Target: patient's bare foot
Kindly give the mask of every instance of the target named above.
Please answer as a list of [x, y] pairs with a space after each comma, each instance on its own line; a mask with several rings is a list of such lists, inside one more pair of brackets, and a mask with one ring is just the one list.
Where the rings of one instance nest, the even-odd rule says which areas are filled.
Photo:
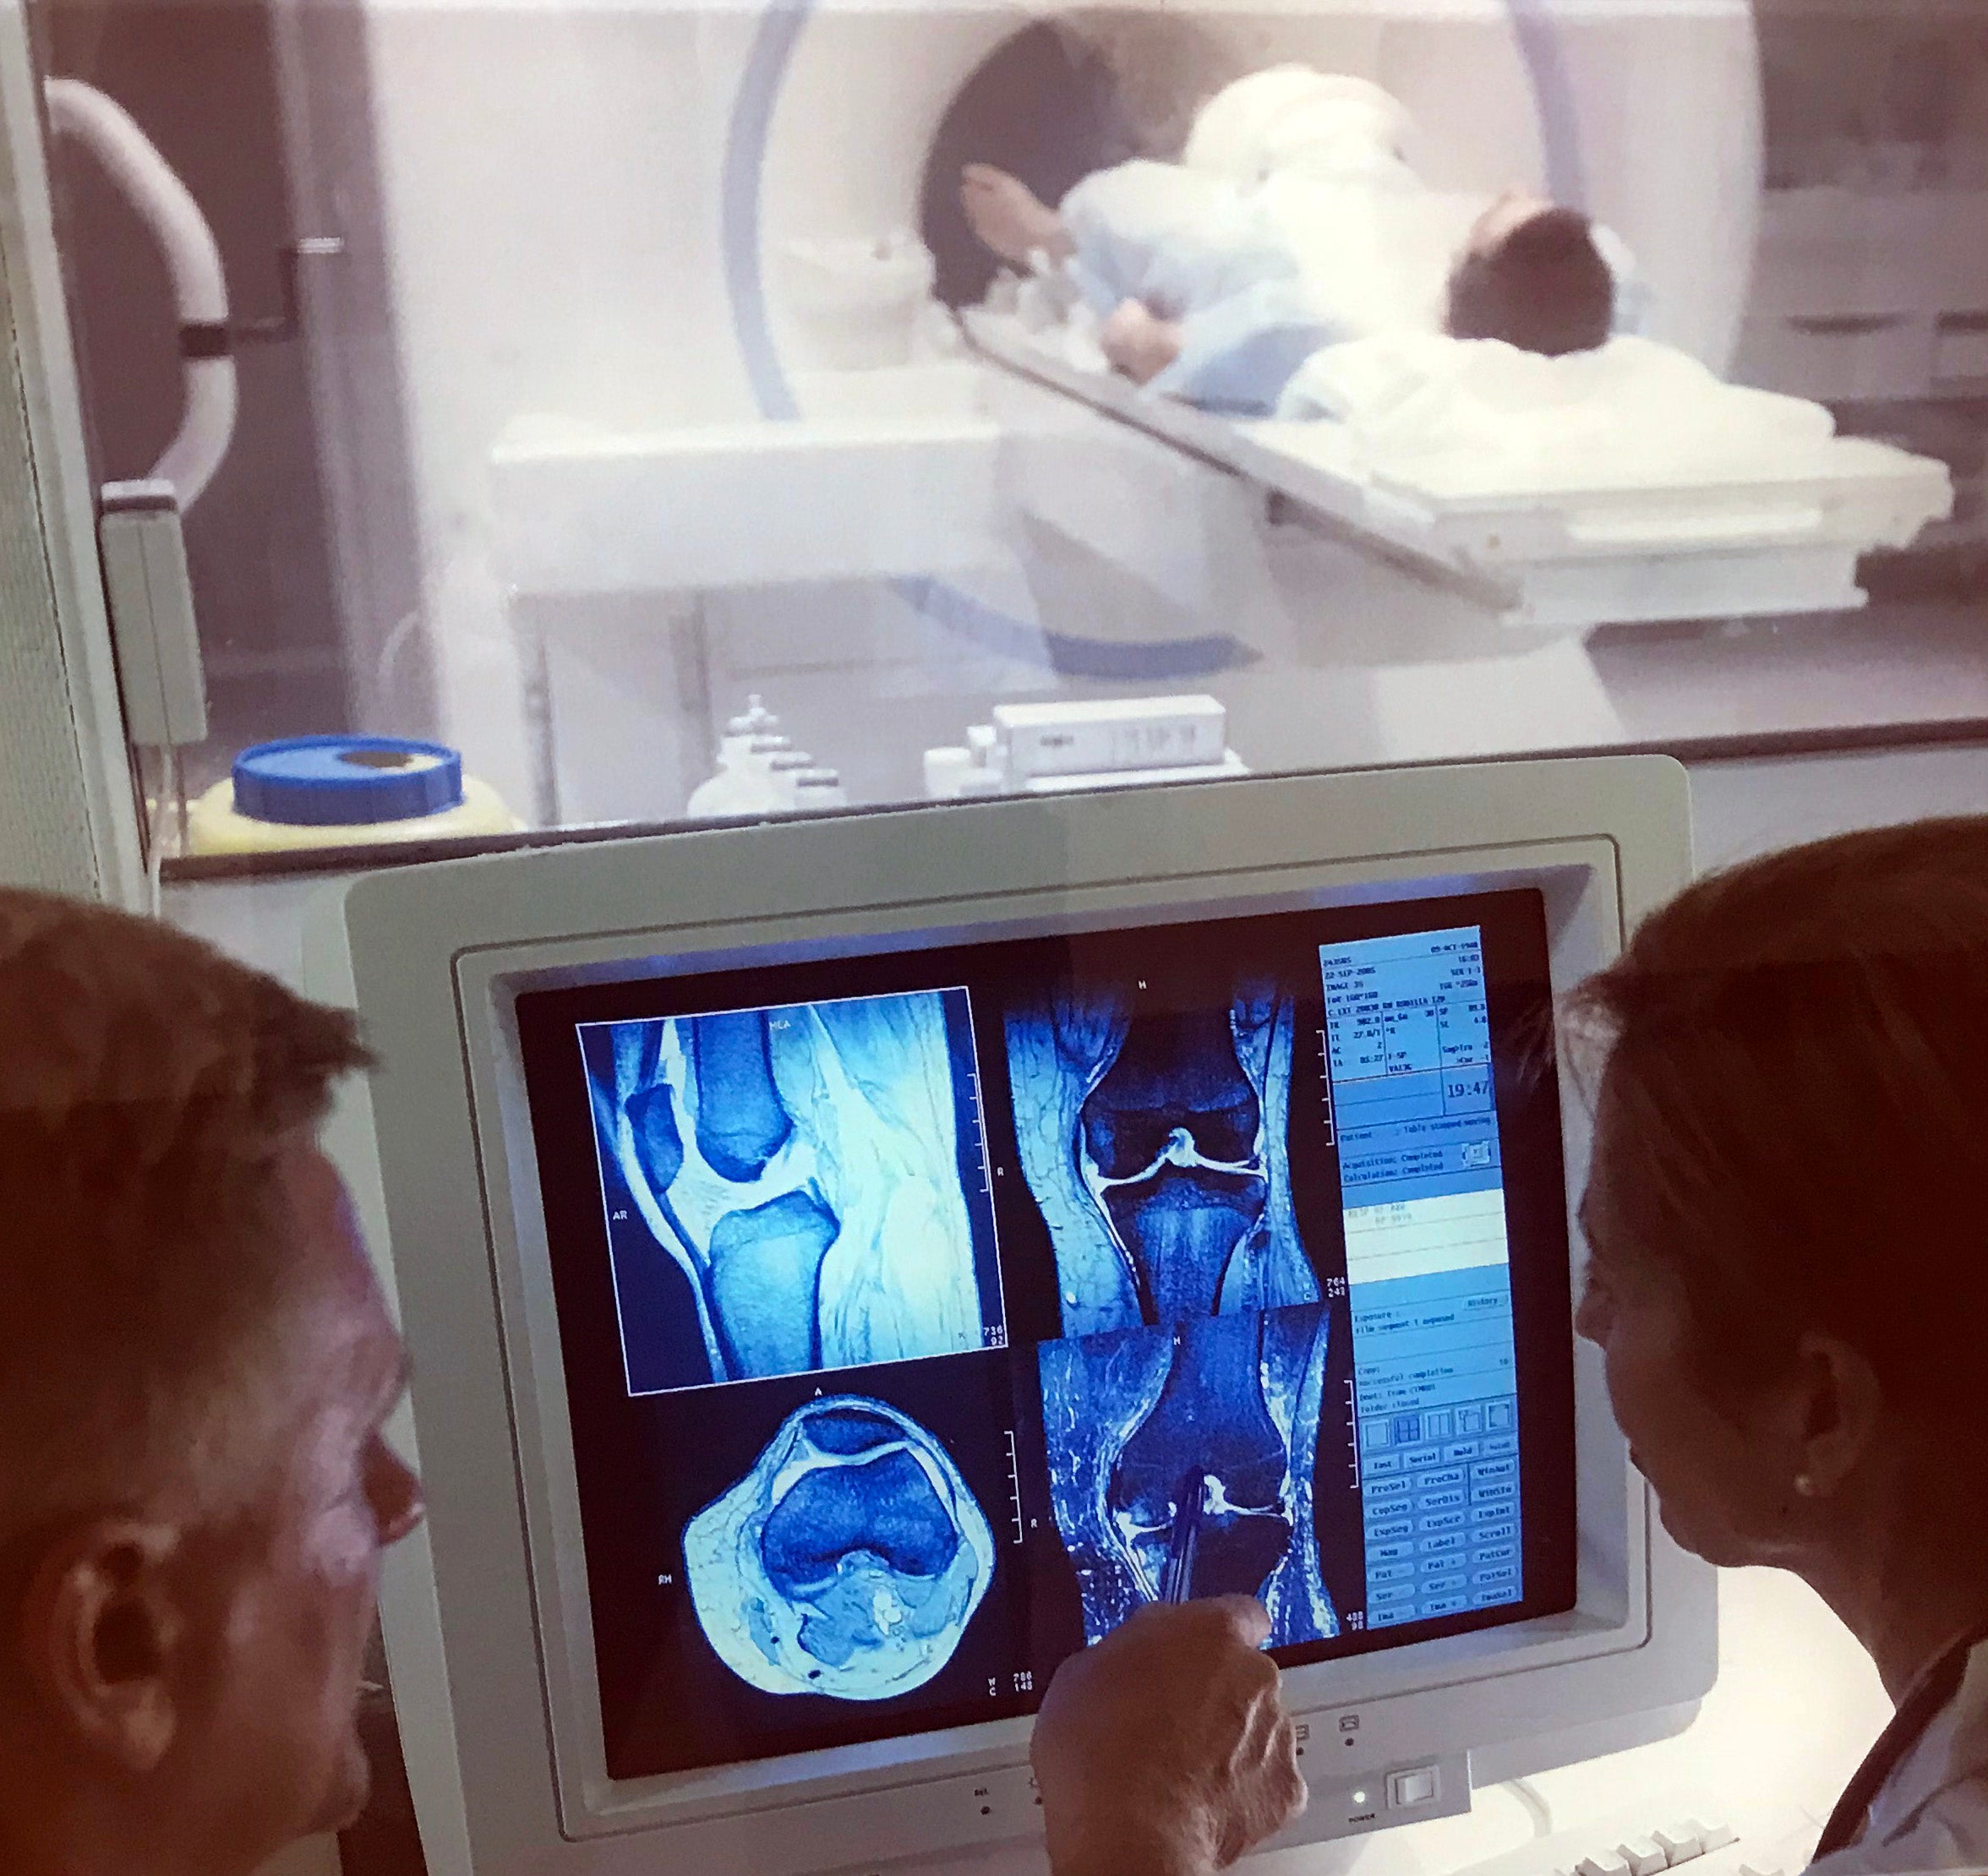
[[975, 235], [994, 254], [1017, 267], [1026, 266], [1032, 253], [1041, 249], [1054, 261], [1068, 257], [1074, 246], [1058, 214], [1044, 204], [1019, 180], [989, 165], [970, 164], [963, 170], [960, 201]]
[[1144, 385], [1177, 360], [1182, 347], [1181, 326], [1153, 314], [1143, 303], [1129, 299], [1122, 303], [1106, 319], [1099, 334], [1099, 344], [1110, 364], [1137, 384]]

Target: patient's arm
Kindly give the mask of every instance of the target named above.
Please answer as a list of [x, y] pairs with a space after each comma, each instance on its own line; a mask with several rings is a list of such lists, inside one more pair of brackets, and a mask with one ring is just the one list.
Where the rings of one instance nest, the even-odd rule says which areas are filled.
[[969, 164], [963, 170], [961, 195], [963, 209], [976, 237], [995, 254], [1015, 266], [1026, 268], [1033, 254], [1040, 250], [1053, 261], [1062, 261], [1075, 252], [1075, 244], [1060, 215], [1043, 203], [1019, 180], [989, 165]]
[[1157, 316], [1141, 302], [1129, 298], [1120, 304], [1105, 322], [1099, 333], [1099, 344], [1111, 366], [1139, 384], [1146, 384], [1176, 362], [1182, 349], [1183, 335], [1180, 324]]

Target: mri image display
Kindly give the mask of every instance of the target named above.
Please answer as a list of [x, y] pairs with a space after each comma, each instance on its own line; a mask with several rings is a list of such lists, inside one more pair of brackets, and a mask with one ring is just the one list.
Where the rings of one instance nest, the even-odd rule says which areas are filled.
[[520, 995], [516, 1003], [569, 1409], [606, 1763], [617, 1780], [838, 1748], [1032, 1714], [1061, 1663], [1150, 1605], [1243, 1593], [1263, 1601], [1279, 1663], [1300, 1666], [1571, 1607], [1577, 1555], [1565, 1198], [1557, 1079], [1532, 1067], [1554, 1007], [1543, 898], [1532, 891], [1304, 907], [1090, 931], [1017, 928], [838, 956], [731, 955], [694, 976], [653, 968]]
[[1219, 1313], [1297, 1306], [1319, 1301], [1321, 1290], [1292, 1206], [1289, 1141], [1295, 1023], [1294, 998], [1270, 983], [1240, 982], [1223, 1007], [1139, 1009], [1133, 980], [1066, 979], [1012, 1002], [1005, 1017], [1008, 1061], [1019, 1162], [1053, 1244], [1063, 1333], [1073, 1336], [1186, 1322]]
[[691, 1519], [683, 1536], [685, 1568], [697, 1621], [721, 1661], [749, 1685], [773, 1694], [817, 1693], [851, 1701], [877, 1701], [914, 1690], [934, 1677], [952, 1657], [993, 1579], [996, 1548], [989, 1520], [942, 1443], [908, 1415], [882, 1401], [855, 1394], [820, 1398], [788, 1416], [746, 1476]]
[[[967, 992], [937, 990], [584, 1026], [582, 1033], [595, 1137], [614, 1246], [624, 1361], [631, 1393], [975, 1350], [1002, 1341], [1003, 1322]], [[654, 1259], [667, 1258], [684, 1280], [665, 1286], [654, 1281]]]
[[1332, 1311], [1319, 1305], [1202, 1317], [1168, 1328], [1142, 1328], [1040, 1345], [1038, 1362], [1053, 1513], [1077, 1577], [1087, 1641], [1096, 1642], [1144, 1604], [1241, 1592], [1259, 1596], [1270, 1613], [1272, 1646], [1330, 1639], [1341, 1631], [1320, 1562], [1314, 1486]]

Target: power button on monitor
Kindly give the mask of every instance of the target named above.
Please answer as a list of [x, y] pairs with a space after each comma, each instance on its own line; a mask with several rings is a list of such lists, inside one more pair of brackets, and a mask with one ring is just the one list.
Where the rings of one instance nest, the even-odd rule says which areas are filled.
[[1389, 1780], [1389, 1802], [1391, 1808], [1412, 1808], [1431, 1802], [1438, 1794], [1438, 1774], [1435, 1766], [1428, 1766], [1391, 1775]]

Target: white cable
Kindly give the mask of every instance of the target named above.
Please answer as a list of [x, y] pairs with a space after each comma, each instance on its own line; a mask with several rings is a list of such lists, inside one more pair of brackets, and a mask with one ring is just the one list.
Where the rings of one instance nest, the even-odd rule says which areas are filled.
[[[51, 78], [44, 82], [52, 130], [85, 145], [150, 230], [159, 246], [170, 276], [178, 319], [182, 325], [225, 325], [230, 317], [225, 277], [218, 244], [195, 199], [135, 121], [117, 101], [91, 85], [73, 79]], [[183, 419], [178, 431], [151, 472], [152, 478], [172, 482], [183, 514], [207, 488], [232, 442], [238, 407], [237, 373], [232, 357], [184, 360]]]
[[168, 482], [174, 487], [182, 515], [210, 484], [232, 444], [238, 406], [237, 368], [232, 357], [183, 361], [183, 412], [180, 428], [150, 472], [151, 479]]
[[1536, 1840], [1553, 1834], [1552, 1807], [1532, 1780], [1521, 1778], [1505, 1781], [1503, 1787], [1526, 1812], [1532, 1824], [1532, 1835]]

